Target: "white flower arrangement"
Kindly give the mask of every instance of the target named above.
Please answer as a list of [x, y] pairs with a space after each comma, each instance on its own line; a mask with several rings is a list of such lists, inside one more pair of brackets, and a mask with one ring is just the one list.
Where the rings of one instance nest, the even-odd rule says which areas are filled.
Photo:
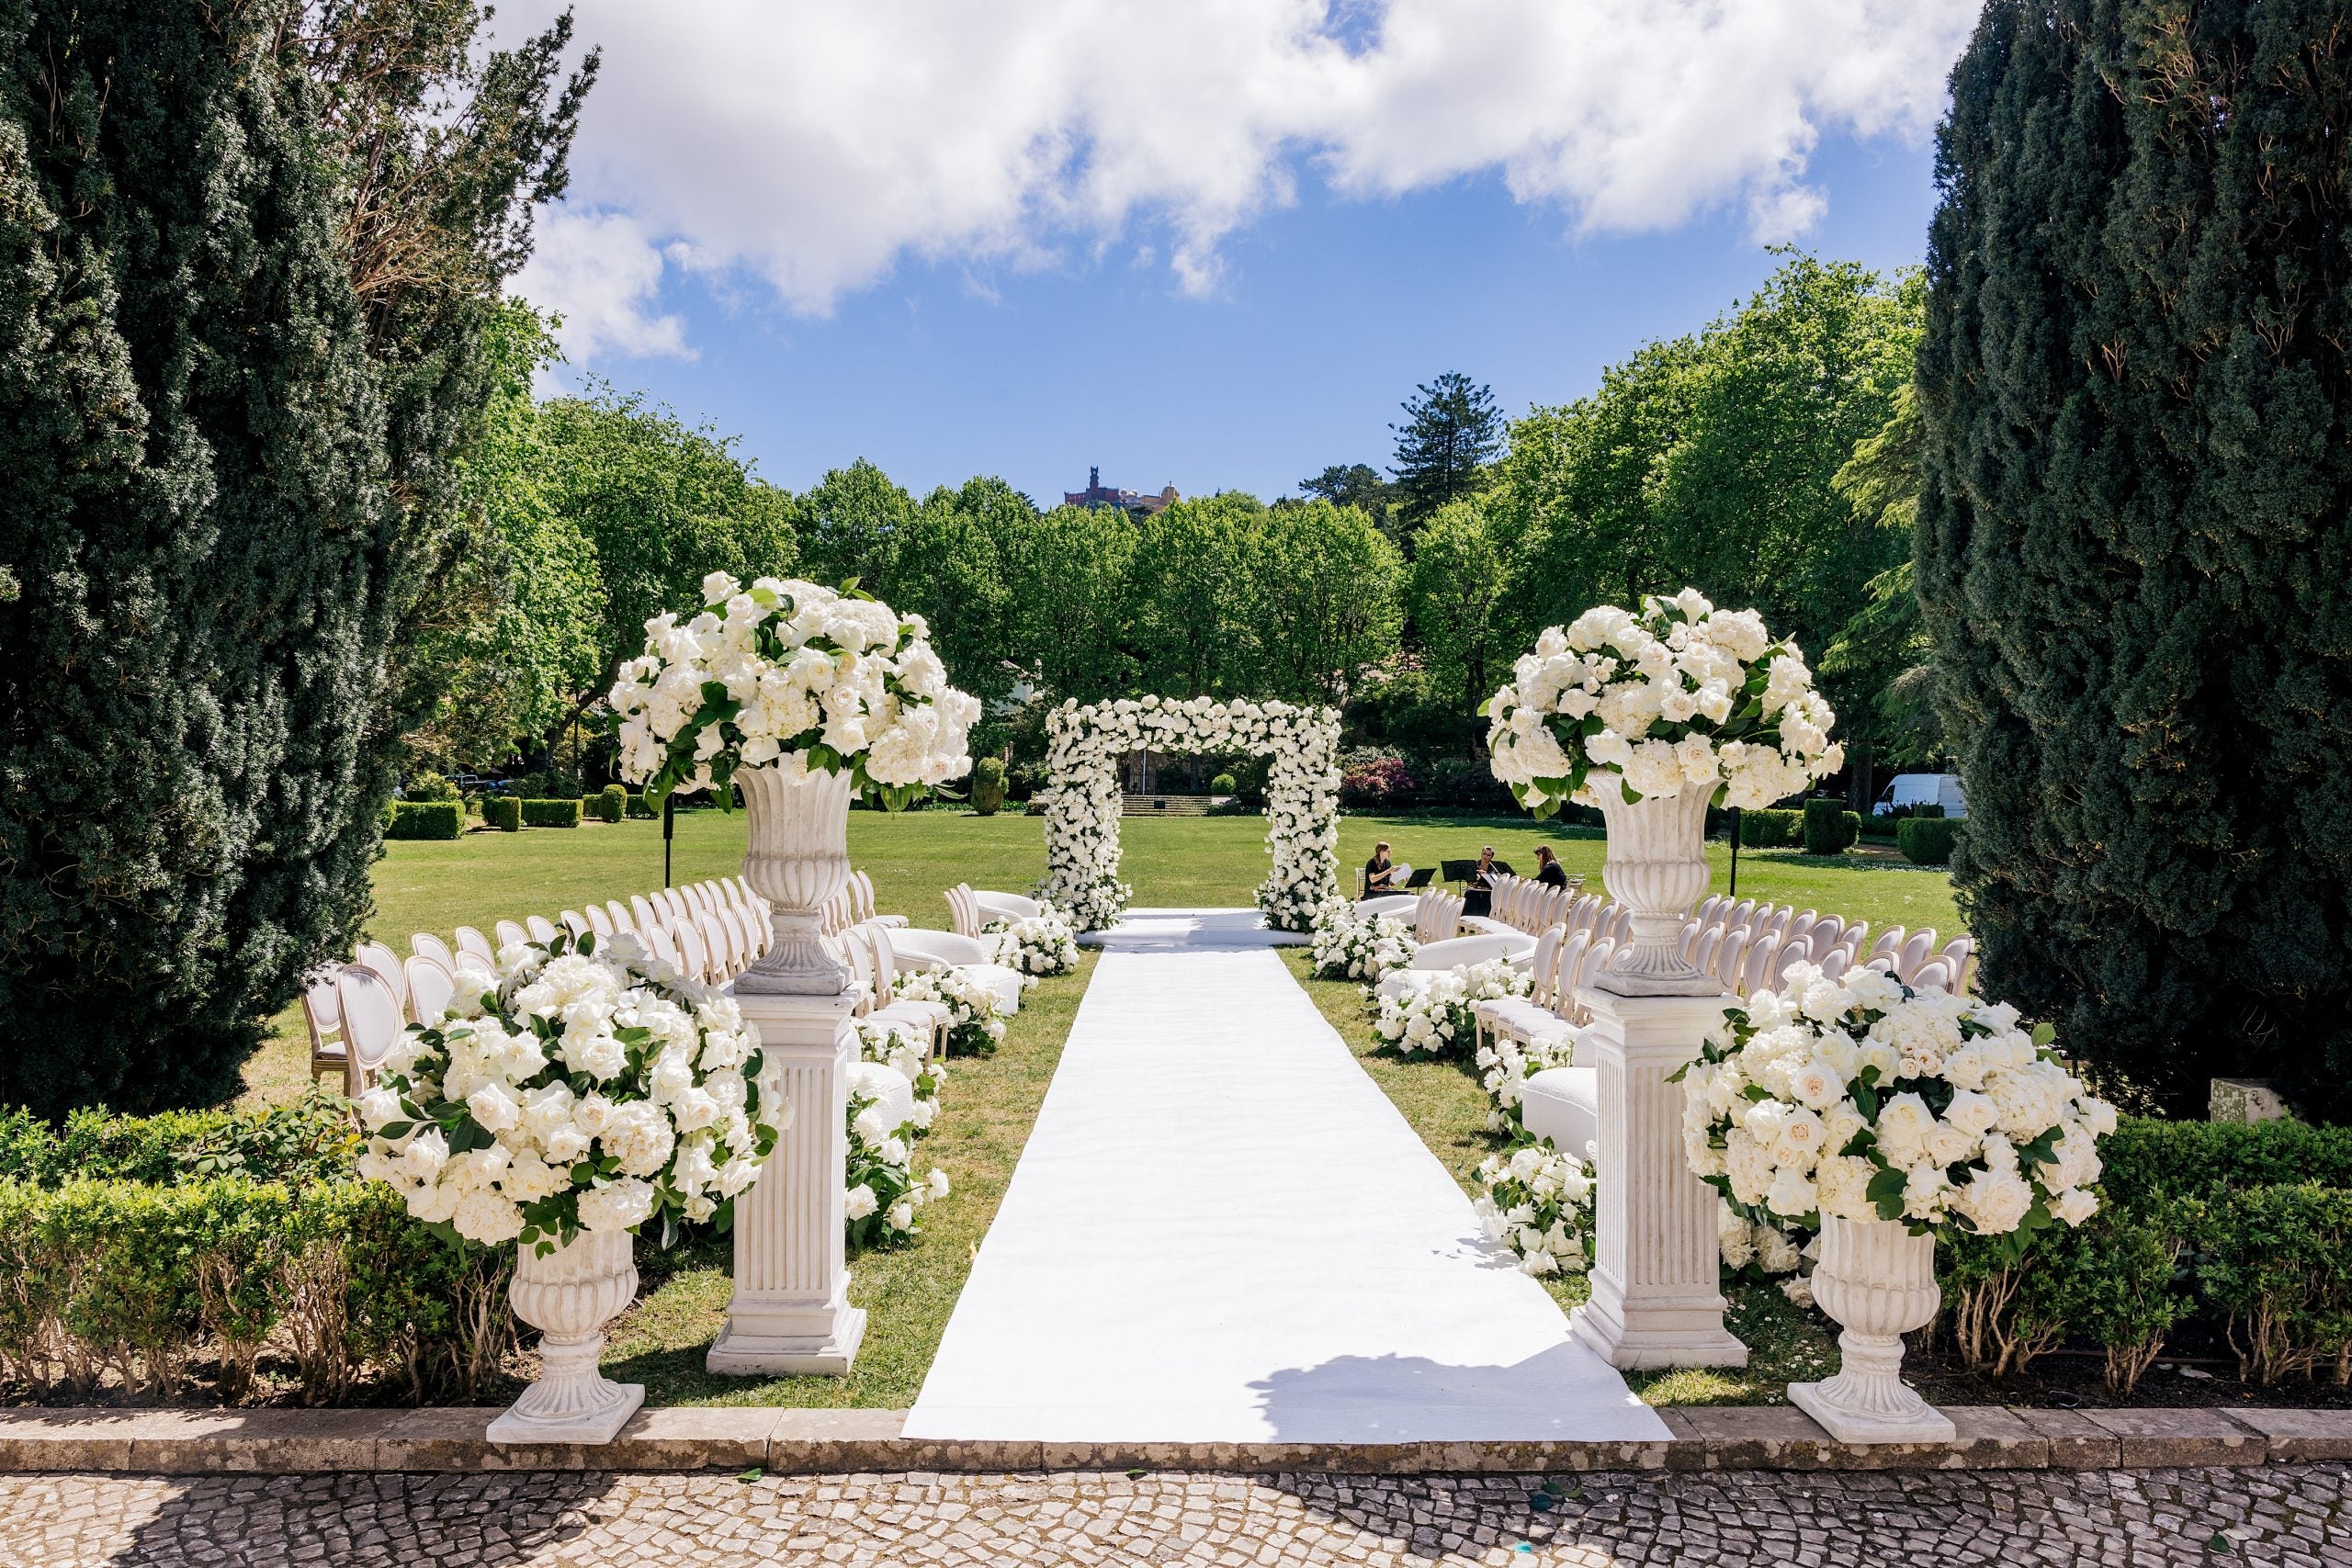
[[967, 734], [981, 711], [978, 700], [950, 686], [921, 616], [901, 617], [877, 601], [796, 580], [759, 578], [747, 589], [727, 572], [712, 572], [702, 582], [705, 609], [684, 623], [668, 612], [647, 621], [645, 652], [623, 664], [606, 699], [619, 721], [620, 773], [656, 800], [679, 788], [716, 790], [725, 801], [727, 784], [738, 768], [775, 767], [796, 780], [810, 771], [848, 772], [864, 795], [895, 810], [970, 771]]
[[911, 1125], [918, 1134], [929, 1132], [936, 1117], [940, 1093], [947, 1081], [948, 1070], [944, 1061], [927, 1055], [926, 1043], [905, 1027], [862, 1017], [854, 1021], [860, 1044], [861, 1064], [888, 1067], [910, 1084], [913, 1097]]
[[1270, 758], [1266, 813], [1272, 865], [1256, 900], [1270, 928], [1307, 931], [1317, 905], [1337, 891], [1339, 716], [1334, 709], [1267, 702], [1165, 699], [1155, 695], [1083, 706], [1068, 701], [1048, 714], [1047, 767], [1054, 783], [1038, 795], [1046, 811], [1047, 874], [1040, 895], [1064, 911], [1080, 930], [1102, 930], [1114, 923], [1132, 897], [1132, 888], [1120, 881], [1118, 759], [1138, 750], [1218, 754], [1250, 753]]
[[1810, 1228], [1798, 1220], [1779, 1219], [1759, 1206], [1744, 1207], [1719, 1196], [1718, 1206], [1718, 1248], [1723, 1268], [1735, 1274], [1746, 1273], [1769, 1279], [1795, 1272], [1814, 1242]]
[[1374, 1031], [1407, 1056], [1451, 1055], [1469, 1045], [1476, 1038], [1475, 1003], [1483, 1000], [1530, 994], [1530, 977], [1513, 971], [1504, 960], [1492, 960], [1433, 975], [1427, 985], [1404, 996], [1381, 998]]
[[1596, 606], [1567, 626], [1544, 629], [1532, 653], [1517, 660], [1513, 676], [1479, 710], [1490, 719], [1488, 741], [1493, 775], [1538, 818], [1555, 815], [1562, 804], [1598, 805], [1597, 778], [1624, 799], [1669, 798], [1696, 788], [1721, 805], [1765, 807], [1843, 766], [1843, 748], [1827, 740], [1835, 713], [1817, 692], [1797, 645], [1771, 638], [1756, 611], [1719, 611], [1693, 589], [1669, 598], [1645, 597], [1639, 615], [1616, 606]]
[[1574, 1036], [1564, 1035], [1540, 1044], [1505, 1036], [1492, 1036], [1476, 1050], [1476, 1064], [1481, 1070], [1481, 1082], [1493, 1102], [1487, 1120], [1488, 1132], [1516, 1137], [1525, 1135], [1521, 1113], [1526, 1079], [1547, 1068], [1573, 1064]]
[[1310, 953], [1313, 974], [1319, 978], [1375, 982], [1390, 971], [1406, 966], [1418, 950], [1409, 923], [1389, 916], [1359, 917], [1351, 902], [1338, 896], [1325, 900], [1316, 910]]
[[1507, 1245], [1521, 1260], [1521, 1270], [1535, 1277], [1587, 1271], [1592, 1260], [1595, 1228], [1593, 1171], [1588, 1161], [1556, 1151], [1548, 1138], [1487, 1156], [1476, 1169], [1480, 1190], [1473, 1203], [1487, 1239]]
[[1758, 994], [1727, 1012], [1684, 1070], [1686, 1153], [1691, 1168], [1733, 1202], [1815, 1229], [1822, 1215], [1907, 1222], [1914, 1232], [2024, 1238], [2057, 1221], [2076, 1226], [2097, 1211], [2098, 1139], [2115, 1128], [2115, 1109], [2089, 1094], [2051, 1049], [2048, 1025], [2028, 1032], [2014, 1008], [1939, 989], [1914, 991], [1880, 971], [1863, 969], [1832, 982], [1809, 963], [1791, 968], [1781, 992]]
[[933, 1200], [947, 1195], [951, 1187], [944, 1172], [933, 1167], [927, 1178], [918, 1179], [912, 1173], [914, 1122], [909, 1122], [895, 1128], [886, 1125], [878, 1100], [854, 1071], [848, 1110], [846, 1188], [844, 1204], [847, 1246], [857, 1251], [911, 1237], [916, 1232], [918, 1210]]
[[732, 998], [684, 979], [629, 937], [558, 936], [548, 944], [511, 944], [499, 953], [497, 975], [461, 958], [455, 998], [443, 1021], [408, 1029], [355, 1108], [368, 1136], [357, 1173], [400, 1191], [412, 1215], [487, 1246], [517, 1239], [548, 1250], [585, 1232], [634, 1231], [658, 1216], [666, 1240], [677, 1220], [725, 1223], [734, 1198], [752, 1184], [790, 1116]]
[[[957, 965], [936, 971], [912, 970], [900, 973], [896, 983], [897, 994], [909, 999], [940, 1001], [951, 1010], [945, 1051], [948, 1055], [991, 1055], [1007, 1031], [1002, 1001], [994, 985]], [[1024, 989], [1036, 984], [1033, 976], [1023, 976]]]
[[983, 931], [999, 938], [999, 961], [1028, 976], [1057, 976], [1076, 969], [1080, 956], [1073, 929], [1068, 918], [1050, 905], [1044, 905], [1038, 915], [1013, 920], [991, 920]]

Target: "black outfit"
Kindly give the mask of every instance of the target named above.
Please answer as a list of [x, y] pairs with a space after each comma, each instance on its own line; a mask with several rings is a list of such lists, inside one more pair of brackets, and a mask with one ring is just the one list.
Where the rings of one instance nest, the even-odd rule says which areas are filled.
[[1383, 863], [1376, 856], [1365, 863], [1366, 891], [1371, 896], [1389, 891], [1388, 879], [1392, 873], [1393, 862]]
[[1488, 880], [1491, 874], [1491, 867], [1474, 872], [1470, 886], [1465, 893], [1463, 913], [1464, 917], [1487, 917], [1491, 914], [1492, 892]]
[[1555, 859], [1545, 863], [1539, 872], [1537, 879], [1540, 884], [1553, 887], [1566, 887], [1566, 876], [1563, 866]]

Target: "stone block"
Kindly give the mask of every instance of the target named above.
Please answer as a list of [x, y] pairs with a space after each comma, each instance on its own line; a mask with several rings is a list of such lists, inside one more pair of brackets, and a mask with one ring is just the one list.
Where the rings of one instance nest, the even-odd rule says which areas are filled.
[[2267, 1458], [2273, 1462], [2301, 1462], [2352, 1460], [2352, 1410], [2327, 1410], [2276, 1408], [2232, 1408], [2229, 1417], [2263, 1434], [2267, 1440]]
[[2116, 1468], [2121, 1461], [2121, 1441], [2115, 1432], [2094, 1422], [2085, 1411], [2011, 1407], [2009, 1411], [2027, 1429], [2049, 1442], [2047, 1463], [2052, 1469], [2083, 1470]]
[[133, 1433], [142, 1422], [151, 1421], [154, 1413], [75, 1409], [21, 1409], [0, 1411], [0, 1472], [119, 1472], [130, 1469]]
[[369, 1471], [378, 1467], [377, 1441], [389, 1421], [388, 1412], [364, 1409], [157, 1411], [132, 1434], [129, 1470], [152, 1473], [318, 1473]]
[[1670, 1440], [1575, 1441], [1525, 1440], [1426, 1441], [1418, 1445], [1419, 1458], [1411, 1472], [1426, 1473], [1536, 1473], [1551, 1472], [1657, 1471], [1667, 1469], [1675, 1443]]
[[2120, 1463], [2127, 1467], [2203, 1465], [2259, 1465], [2267, 1458], [2267, 1438], [2262, 1432], [2234, 1420], [2228, 1413], [2216, 1409], [2185, 1409], [2102, 1410], [2085, 1412], [2096, 1425], [2114, 1434], [2120, 1444]]
[[2252, 1123], [2290, 1118], [2290, 1111], [2269, 1079], [2216, 1077], [2209, 1081], [2209, 1120], [2215, 1122]]
[[1794, 1407], [1693, 1407], [1662, 1412], [1678, 1439], [1665, 1457], [1668, 1468], [1716, 1470], [1907, 1470], [2044, 1467], [2048, 1461], [2048, 1439], [1999, 1407], [1960, 1407], [1944, 1411], [1953, 1423], [1956, 1436], [1951, 1442], [1841, 1443]]

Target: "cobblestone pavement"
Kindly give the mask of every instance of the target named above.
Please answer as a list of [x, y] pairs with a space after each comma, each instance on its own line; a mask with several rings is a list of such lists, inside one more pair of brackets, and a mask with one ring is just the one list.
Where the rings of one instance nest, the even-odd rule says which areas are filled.
[[1555, 1499], [1531, 1478], [1297, 1476], [1264, 1479], [1198, 1474], [904, 1475], [812, 1477], [573, 1473], [252, 1477], [0, 1476], [0, 1562], [14, 1568], [93, 1568], [99, 1564], [319, 1564], [334, 1568], [503, 1568], [514, 1564], [1740, 1564], [2141, 1563], [2352, 1565], [2352, 1465], [2098, 1472], [1981, 1472], [1867, 1474], [1586, 1475]]

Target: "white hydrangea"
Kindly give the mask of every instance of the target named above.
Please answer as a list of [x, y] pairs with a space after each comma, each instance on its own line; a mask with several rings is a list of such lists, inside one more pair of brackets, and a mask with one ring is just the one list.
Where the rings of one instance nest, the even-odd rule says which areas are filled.
[[[619, 719], [620, 771], [655, 794], [723, 784], [738, 767], [776, 767], [794, 778], [805, 774], [820, 745], [866, 794], [896, 806], [968, 773], [967, 735], [981, 711], [978, 700], [949, 686], [920, 616], [900, 617], [885, 605], [799, 580], [757, 579], [747, 589], [729, 573], [713, 572], [703, 581], [704, 611], [684, 622], [667, 612], [646, 622], [645, 651], [622, 665], [606, 700]], [[705, 688], [720, 685], [732, 714], [718, 717]]]
[[1450, 1055], [1471, 1048], [1477, 1033], [1474, 1007], [1479, 1001], [1529, 994], [1531, 978], [1513, 970], [1504, 960], [1492, 960], [1432, 975], [1428, 984], [1404, 996], [1380, 998], [1374, 1031], [1407, 1056]]
[[1836, 982], [1803, 963], [1790, 969], [1781, 988], [1729, 1010], [1684, 1072], [1684, 1145], [1692, 1169], [1758, 1221], [1811, 1230], [1823, 1215], [1905, 1221], [1957, 1235], [2009, 1235], [2038, 1215], [2076, 1225], [2097, 1210], [2098, 1139], [2115, 1127], [2114, 1108], [2090, 1095], [2040, 1036], [2022, 1028], [2014, 1009], [1937, 989], [1917, 992], [1872, 970]]
[[1510, 1150], [1487, 1156], [1477, 1168], [1474, 1207], [1487, 1238], [1509, 1247], [1519, 1258], [1521, 1270], [1534, 1276], [1585, 1272], [1591, 1262], [1594, 1229], [1594, 1179], [1588, 1161], [1558, 1152], [1548, 1139], [1522, 1143]]
[[752, 1180], [790, 1114], [774, 1080], [746, 1075], [757, 1050], [731, 999], [683, 980], [628, 936], [581, 942], [562, 934], [550, 944], [514, 944], [500, 954], [497, 976], [475, 970], [480, 989], [462, 990], [445, 1019], [408, 1030], [377, 1087], [356, 1106], [368, 1136], [358, 1171], [401, 1192], [411, 1213], [484, 1245], [555, 1243], [581, 1230], [633, 1230], [664, 1210], [688, 1220], [707, 1220]]
[[1388, 915], [1359, 917], [1351, 901], [1336, 896], [1326, 899], [1315, 911], [1310, 954], [1314, 973], [1317, 977], [1376, 982], [1382, 976], [1408, 964], [1418, 948], [1409, 924]]
[[1058, 976], [1075, 969], [1080, 957], [1072, 925], [1068, 917], [1049, 904], [1044, 904], [1037, 915], [1012, 920], [990, 921], [985, 931], [997, 939], [997, 961], [1029, 976]]
[[1613, 799], [1671, 798], [1695, 789], [1735, 807], [1765, 807], [1843, 766], [1842, 748], [1827, 739], [1835, 719], [1794, 643], [1771, 641], [1755, 611], [1719, 611], [1693, 589], [1668, 598], [1645, 597], [1638, 616], [1616, 606], [1596, 606], [1565, 627], [1548, 627], [1486, 705], [1491, 770], [1530, 810], [1548, 817], [1566, 802], [1600, 806], [1606, 789]]

